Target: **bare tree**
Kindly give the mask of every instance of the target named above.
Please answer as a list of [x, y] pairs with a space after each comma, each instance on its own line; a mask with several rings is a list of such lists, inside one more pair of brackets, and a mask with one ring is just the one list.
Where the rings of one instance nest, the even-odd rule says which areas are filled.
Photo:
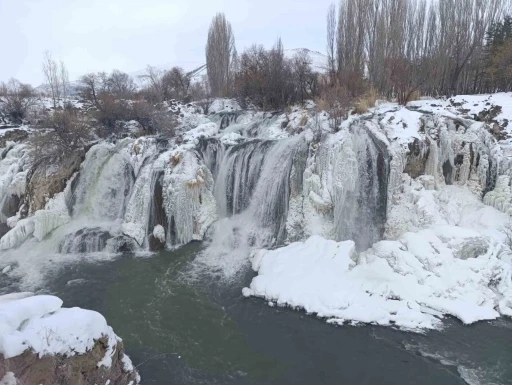
[[1, 88], [0, 103], [0, 117], [6, 123], [5, 118], [9, 118], [13, 123], [21, 123], [26, 116], [29, 108], [35, 104], [34, 92], [31, 86], [27, 84], [24, 84], [15, 79], [11, 79], [7, 84], [2, 84]]
[[67, 69], [63, 61], [61, 60], [59, 69], [60, 75], [60, 82], [62, 94], [65, 99], [69, 96], [70, 90], [69, 74]]
[[213, 19], [210, 26], [206, 47], [206, 53], [207, 71], [210, 84], [213, 95], [218, 96], [226, 96], [230, 93], [232, 75], [230, 74], [233, 55], [235, 51], [235, 40], [231, 25], [227, 20], [223, 13], [219, 13]]
[[58, 101], [61, 96], [61, 89], [62, 85], [60, 80], [59, 67], [56, 61], [53, 59], [50, 51], [45, 51], [42, 66], [43, 73], [45, 78], [47, 88], [48, 88], [52, 98], [54, 108], [57, 108]]
[[312, 90], [310, 89], [311, 83], [312, 78], [315, 76], [312, 71], [311, 66], [312, 61], [309, 54], [307, 50], [299, 50], [294, 56], [292, 60], [292, 68], [295, 79], [296, 92], [298, 93], [300, 102], [303, 106], [305, 101], [309, 96]]
[[[327, 50], [332, 72], [332, 62], [336, 63], [336, 81], [342, 84], [355, 98], [365, 80], [387, 98], [397, 97], [403, 102], [407, 99], [406, 95], [417, 89], [432, 96], [482, 92], [485, 84], [485, 72], [484, 67], [486, 31], [510, 9], [512, 2], [508, 0], [447, 0], [437, 1], [415, 0], [340, 0], [337, 24], [333, 18], [333, 5], [329, 8], [327, 16]], [[336, 48], [332, 50], [332, 31], [336, 31]], [[399, 70], [406, 71], [408, 79], [399, 79]]]
[[184, 100], [187, 98], [191, 82], [190, 78], [186, 72], [180, 67], [174, 67], [165, 73], [162, 78], [162, 86], [164, 95], [166, 100], [173, 99]]
[[146, 73], [140, 76], [143, 81], [145, 85], [143, 92], [148, 100], [154, 103], [164, 102], [165, 98], [162, 78], [163, 80], [164, 72], [157, 68], [149, 65], [146, 69]]
[[346, 88], [340, 85], [334, 85], [330, 84], [330, 81], [324, 80], [321, 86], [320, 96], [317, 101], [317, 107], [321, 110], [326, 111], [329, 115], [329, 122], [330, 126], [334, 131], [338, 131], [342, 122], [345, 118], [354, 102]]
[[178, 124], [176, 117], [165, 108], [158, 106], [155, 107], [144, 101], [140, 100], [132, 103], [130, 108], [131, 118], [136, 121], [141, 125], [143, 134], [148, 135], [160, 135], [166, 137], [173, 137], [175, 134], [175, 130]]
[[134, 93], [136, 89], [135, 84], [133, 78], [129, 75], [125, 73], [118, 70], [113, 70], [109, 76], [107, 81], [109, 82], [110, 92], [114, 94], [118, 98], [122, 99], [126, 99], [130, 97]]
[[78, 155], [79, 157], [85, 155], [87, 146], [93, 138], [92, 130], [89, 125], [87, 117], [80, 112], [75, 110], [65, 110], [63, 111], [57, 111], [47, 117], [47, 118], [42, 124], [47, 130], [39, 130], [31, 136], [28, 143], [30, 147], [30, 155], [37, 165], [50, 165], [68, 158], [73, 158]]
[[93, 73], [89, 73], [81, 77], [79, 81], [80, 85], [80, 92], [82, 97], [92, 103], [95, 107], [99, 109], [101, 108], [100, 101], [100, 95], [103, 89], [102, 78], [97, 74]]
[[336, 41], [337, 29], [336, 12], [336, 8], [335, 4], [331, 4], [328, 11], [327, 18], [327, 52], [328, 60], [329, 76], [332, 82], [335, 78], [336, 70]]

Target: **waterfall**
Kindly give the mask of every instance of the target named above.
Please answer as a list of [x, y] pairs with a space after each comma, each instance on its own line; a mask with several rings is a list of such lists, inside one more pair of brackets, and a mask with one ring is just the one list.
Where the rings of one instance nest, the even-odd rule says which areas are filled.
[[[220, 269], [226, 277], [237, 273], [242, 265], [244, 265], [251, 250], [262, 247], [283, 244], [286, 238], [287, 221], [292, 182], [301, 179], [295, 175], [304, 173], [305, 161], [297, 162], [298, 158], [304, 160], [307, 155], [307, 144], [303, 137], [298, 136], [293, 138], [276, 141], [266, 140], [251, 140], [228, 148], [222, 151], [223, 155], [219, 163], [213, 191], [220, 219], [213, 226], [209, 233], [211, 243], [199, 260], [211, 269]], [[208, 158], [207, 154], [203, 152], [203, 158]], [[302, 158], [296, 155], [301, 152]]]
[[198, 151], [202, 158], [203, 162], [206, 166], [211, 172], [214, 178], [216, 178], [218, 173], [219, 168], [225, 153], [225, 148], [223, 144], [216, 138], [203, 138], [199, 140]]
[[304, 190], [306, 219], [305, 227], [307, 236], [317, 234], [340, 241], [352, 239], [360, 250], [364, 250], [383, 237], [387, 211], [387, 193], [390, 160], [386, 146], [371, 134], [363, 122], [356, 121], [351, 127], [349, 132], [328, 137], [318, 144], [318, 148], [309, 162], [310, 164], [305, 174]]
[[149, 194], [146, 184], [151, 164], [147, 162], [148, 156], [154, 153], [155, 149], [146, 149], [146, 156], [140, 155], [142, 145], [155, 146], [154, 141], [136, 142], [130, 139], [125, 139], [115, 144], [111, 143], [101, 143], [92, 147], [88, 152], [82, 165], [78, 176], [72, 184], [72, 194], [68, 201], [72, 218], [72, 227], [79, 226], [79, 230], [66, 234], [59, 244], [59, 251], [63, 253], [74, 253], [108, 251], [115, 252], [122, 250], [132, 250], [144, 243], [148, 201], [144, 202]]
[[[3, 237], [0, 248], [7, 249], [18, 247], [31, 238], [40, 241], [53, 237], [54, 249], [62, 254], [148, 250], [177, 247], [206, 237], [210, 242], [204, 254], [212, 264], [234, 272], [238, 263], [245, 263], [252, 250], [264, 247], [275, 247], [315, 235], [337, 240], [353, 240], [361, 251], [383, 238], [387, 212], [395, 191], [401, 187], [401, 177], [403, 169], [416, 177], [432, 174], [437, 184], [479, 182], [484, 193], [494, 189], [495, 182], [512, 168], [492, 152], [493, 142], [485, 129], [474, 124], [454, 122], [447, 118], [427, 116], [424, 120], [425, 139], [419, 138], [407, 148], [397, 141], [389, 142], [378, 118], [351, 118], [340, 132], [332, 133], [319, 125], [314, 133], [309, 125], [302, 134], [288, 136], [300, 130], [292, 124], [300, 115], [254, 112], [215, 114], [213, 123], [202, 117], [200, 125], [175, 140], [161, 141], [154, 138], [126, 138], [113, 143], [103, 141], [90, 148], [77, 174], [57, 201], [30, 217], [14, 216], [25, 192], [26, 175], [30, 170], [23, 146], [18, 145], [3, 153], [0, 162], [0, 222], [8, 221], [14, 228]], [[506, 194], [506, 178], [500, 178], [500, 187]], [[493, 202], [500, 198], [490, 194], [488, 200]], [[225, 140], [232, 133], [238, 140]]]
[[335, 228], [338, 240], [354, 240], [359, 250], [365, 250], [381, 239], [384, 232], [387, 208], [387, 188], [389, 173], [389, 161], [386, 148], [379, 148], [377, 140], [373, 137], [363, 128], [357, 125], [345, 144], [349, 147], [347, 158], [354, 157], [352, 162], [345, 162], [341, 165], [339, 177], [343, 187], [335, 196], [334, 215]]
[[114, 220], [122, 218], [134, 183], [134, 172], [127, 149], [132, 141], [123, 141], [116, 145], [110, 144], [100, 144], [95, 146], [88, 152], [85, 160], [82, 165], [78, 183], [74, 192], [74, 205], [72, 211], [73, 216], [86, 216], [91, 219], [100, 220]]

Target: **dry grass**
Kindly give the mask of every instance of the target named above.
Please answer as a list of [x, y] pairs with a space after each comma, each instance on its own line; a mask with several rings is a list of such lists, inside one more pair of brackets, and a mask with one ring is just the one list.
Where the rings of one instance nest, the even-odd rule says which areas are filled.
[[361, 98], [356, 104], [354, 110], [357, 114], [363, 114], [367, 112], [368, 112], [369, 108], [367, 101], [365, 98]]
[[421, 92], [418, 90], [411, 93], [411, 94], [408, 98], [406, 102], [406, 104], [413, 101], [417, 101], [421, 99]]
[[174, 166], [175, 166], [180, 163], [183, 157], [183, 154], [180, 152], [179, 152], [175, 154], [170, 158], [170, 163]]
[[299, 125], [300, 127], [304, 127], [308, 122], [308, 117], [305, 115], [303, 115], [300, 120]]
[[323, 98], [317, 98], [315, 101], [315, 103], [319, 111], [329, 111], [329, 103]]
[[360, 98], [355, 107], [355, 112], [358, 114], [363, 114], [367, 112], [371, 108], [375, 107], [376, 103], [379, 98], [378, 92], [373, 88], [370, 88], [368, 92], [366, 93], [364, 97]]

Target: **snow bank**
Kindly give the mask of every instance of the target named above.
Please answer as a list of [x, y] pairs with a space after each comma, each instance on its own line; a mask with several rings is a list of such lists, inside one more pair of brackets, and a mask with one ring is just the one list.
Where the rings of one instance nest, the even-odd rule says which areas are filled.
[[241, 108], [237, 102], [233, 99], [228, 99], [216, 98], [211, 104], [208, 109], [209, 114], [212, 114], [224, 112], [233, 112], [241, 110]]
[[[322, 318], [328, 318], [329, 322], [341, 324], [347, 321], [391, 325], [413, 330], [438, 328], [443, 314], [451, 314], [467, 324], [481, 320], [496, 319], [500, 314], [509, 314], [512, 297], [511, 266], [497, 258], [501, 251], [501, 246], [486, 239], [483, 243], [476, 233], [457, 227], [446, 226], [415, 233], [407, 233], [398, 241], [380, 241], [357, 258], [354, 254], [354, 244], [350, 241], [336, 243], [314, 235], [305, 242], [298, 242], [277, 250], [260, 250], [252, 256], [253, 269], [259, 274], [243, 292], [245, 296], [263, 297], [280, 305], [301, 308]], [[480, 240], [479, 258], [461, 259], [457, 257], [461, 247], [476, 240]]]
[[76, 308], [66, 309], [61, 307], [63, 302], [58, 297], [44, 295], [27, 297], [28, 293], [0, 296], [0, 353], [6, 358], [16, 357], [28, 349], [42, 356], [57, 354], [67, 356], [82, 354], [93, 348], [95, 341], [106, 337], [109, 347], [105, 356], [98, 362], [98, 366], [111, 367], [111, 357], [117, 345], [118, 338], [101, 314], [93, 311]]
[[[396, 107], [388, 111], [383, 113], [380, 122], [390, 140], [396, 140], [401, 143], [407, 143], [411, 141], [415, 138], [420, 138], [419, 129], [421, 124], [420, 119], [422, 115], [420, 112], [411, 111], [404, 107], [396, 108]], [[388, 104], [378, 106], [377, 111], [389, 110]]]
[[183, 134], [183, 140], [189, 144], [186, 147], [191, 149], [198, 145], [200, 138], [207, 138], [213, 136], [217, 134], [219, 130], [218, 125], [212, 122], [201, 124]]
[[[462, 115], [471, 116], [478, 116], [481, 112], [495, 109], [497, 113], [495, 120], [502, 125], [507, 122], [512, 120], [512, 93], [496, 93], [494, 94], [468, 95], [460, 95], [444, 100], [440, 100], [434, 99], [411, 102], [408, 106], [418, 107], [423, 111], [450, 116], [458, 116]], [[510, 127], [506, 127], [507, 132], [511, 132]], [[501, 107], [501, 109], [496, 109], [497, 106]]]

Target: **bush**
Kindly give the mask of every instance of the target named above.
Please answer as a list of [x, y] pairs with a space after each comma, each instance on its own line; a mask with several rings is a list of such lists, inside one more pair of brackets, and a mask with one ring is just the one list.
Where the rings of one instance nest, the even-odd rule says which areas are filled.
[[320, 96], [316, 101], [317, 106], [320, 110], [325, 111], [329, 114], [331, 128], [335, 131], [338, 131], [341, 123], [346, 116], [353, 103], [353, 97], [352, 99], [349, 92], [344, 86], [325, 84], [321, 87]]
[[142, 126], [142, 135], [153, 135], [158, 134], [167, 137], [171, 137], [175, 135], [175, 130], [178, 123], [176, 117], [170, 112], [160, 105], [154, 106], [144, 101], [140, 100], [132, 103], [130, 107], [130, 120], [135, 120]]
[[27, 84], [24, 84], [15, 79], [11, 79], [7, 84], [2, 84], [0, 88], [1, 89], [0, 98], [0, 117], [6, 124], [6, 117], [14, 123], [21, 123], [26, 117], [30, 107], [35, 104], [35, 97], [34, 92], [31, 86]]
[[67, 156], [71, 153], [77, 154], [84, 154], [88, 145], [93, 138], [92, 130], [86, 117], [78, 111], [73, 111], [66, 110], [62, 111], [56, 111], [39, 124], [47, 129], [38, 131], [29, 141], [31, 148], [31, 154], [34, 159], [40, 161], [48, 160], [50, 162]]

